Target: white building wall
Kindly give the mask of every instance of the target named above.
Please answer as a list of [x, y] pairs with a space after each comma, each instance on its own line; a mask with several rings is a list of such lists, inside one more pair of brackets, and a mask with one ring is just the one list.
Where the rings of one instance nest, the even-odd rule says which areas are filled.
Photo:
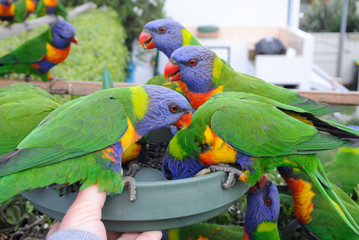
[[190, 26], [208, 25], [225, 26], [287, 26], [288, 10], [288, 0], [206, 0], [166, 0], [164, 7], [165, 12], [167, 17], [172, 18], [187, 27]]

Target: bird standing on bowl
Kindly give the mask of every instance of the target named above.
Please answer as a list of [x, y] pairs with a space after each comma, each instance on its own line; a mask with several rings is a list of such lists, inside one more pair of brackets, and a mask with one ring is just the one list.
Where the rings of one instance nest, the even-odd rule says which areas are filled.
[[167, 125], [179, 123], [185, 125], [189, 124], [191, 117], [188, 101], [182, 96], [174, 91], [160, 86], [148, 85], [142, 86], [101, 90], [90, 95], [67, 102], [52, 112], [18, 145], [16, 150], [0, 157], [0, 203], [23, 191], [39, 187], [43, 187], [53, 184], [72, 184], [78, 181], [82, 183], [81, 189], [94, 184], [98, 185], [100, 190], [112, 195], [121, 193], [125, 183], [129, 186], [131, 202], [135, 200], [134, 179], [129, 177], [122, 178], [122, 155], [124, 151], [150, 131]]
[[40, 0], [37, 5], [36, 12], [37, 16], [39, 17], [47, 15], [55, 15], [57, 19], [58, 14], [59, 15], [62, 16], [66, 21], [67, 19], [67, 13], [65, 8], [59, 0]]
[[210, 49], [200, 46], [189, 46], [180, 47], [172, 53], [170, 60], [166, 66], [165, 71], [165, 78], [174, 81], [178, 81], [182, 90], [190, 101], [192, 106], [196, 109], [209, 99], [212, 95], [218, 92], [245, 92], [260, 95], [264, 97], [272, 99], [279, 102], [301, 108], [317, 116], [328, 114], [340, 110], [336, 107], [320, 103], [301, 96], [297, 92], [274, 85], [252, 76], [237, 72], [229, 67]]
[[[288, 166], [282, 166], [277, 168], [282, 177], [287, 184], [292, 194], [294, 210], [294, 214], [310, 239], [324, 239], [328, 240], [341, 239], [358, 239], [358, 237], [349, 227], [345, 225], [341, 218], [333, 212], [329, 211], [330, 207], [328, 203], [318, 190], [305, 175], [298, 170]], [[339, 187], [332, 183], [332, 187], [341, 199], [345, 206], [351, 213], [355, 221], [359, 222], [359, 206]]]
[[28, 77], [33, 74], [38, 77], [43, 81], [47, 81], [53, 79], [49, 72], [51, 68], [64, 61], [69, 55], [71, 48], [71, 43], [77, 44], [77, 40], [75, 37], [75, 28], [69, 23], [65, 21], [58, 21], [42, 34], [26, 42], [10, 53], [0, 58], [0, 75], [15, 73], [24, 73]]
[[[239, 176], [241, 180], [246, 182], [251, 186], [257, 182], [265, 172], [269, 172], [278, 166], [287, 165], [298, 168], [308, 175], [321, 193], [333, 208], [353, 230], [357, 232], [357, 225], [333, 190], [326, 176], [322, 166], [315, 152], [347, 146], [359, 139], [359, 132], [338, 124], [334, 125], [321, 120], [305, 110], [277, 102], [257, 95], [235, 92], [215, 94], [194, 113], [191, 125], [179, 131], [170, 142], [163, 161], [163, 172], [167, 179], [179, 179], [192, 177], [209, 166], [213, 170], [229, 171], [229, 177], [227, 182], [223, 183], [223, 188], [228, 190], [236, 181], [235, 176]], [[230, 164], [240, 166], [244, 172], [228, 166]], [[335, 200], [342, 210], [338, 210]]]

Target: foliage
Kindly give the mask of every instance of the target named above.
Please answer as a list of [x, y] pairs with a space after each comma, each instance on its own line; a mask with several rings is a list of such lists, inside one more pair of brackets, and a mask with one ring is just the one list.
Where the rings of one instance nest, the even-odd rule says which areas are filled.
[[[102, 81], [101, 73], [104, 68], [108, 69], [113, 75], [115, 81], [123, 81], [125, 77], [125, 69], [127, 65], [128, 51], [124, 44], [126, 36], [125, 31], [118, 18], [118, 14], [114, 10], [102, 8], [91, 10], [75, 18], [70, 21], [74, 26], [76, 30], [76, 36], [78, 40], [78, 45], [72, 44], [71, 52], [66, 60], [62, 63], [56, 66], [50, 70], [51, 75], [69, 80], [90, 81]], [[46, 25], [30, 31], [22, 33], [12, 37], [0, 39], [0, 56], [4, 55], [18, 47], [22, 43], [38, 35], [47, 29]], [[20, 78], [12, 74], [11, 78]]]
[[16, 196], [0, 204], [0, 240], [13, 239], [25, 239], [23, 238], [32, 239], [45, 239], [49, 226], [55, 221], [40, 213], [25, 199], [20, 195]]
[[[146, 23], [152, 20], [160, 18], [164, 16], [162, 11], [165, 0], [115, 0], [90, 0], [99, 6], [103, 6], [110, 7], [116, 10], [118, 14], [120, 20], [125, 29], [127, 37], [126, 40], [126, 45], [130, 53], [133, 47], [134, 42], [138, 39], [138, 36], [141, 31]], [[83, 0], [68, 0], [63, 2], [65, 6], [74, 6], [82, 4]]]
[[[303, 8], [304, 15], [300, 22], [300, 29], [310, 32], [339, 32], [340, 28], [342, 13], [342, 5], [343, 1], [339, 0], [330, 0], [332, 1], [324, 0], [312, 0], [310, 6]], [[356, 8], [355, 4], [356, 0], [349, 0], [349, 3], [347, 19], [347, 25], [346, 32], [354, 32], [359, 31], [359, 17], [356, 13]]]

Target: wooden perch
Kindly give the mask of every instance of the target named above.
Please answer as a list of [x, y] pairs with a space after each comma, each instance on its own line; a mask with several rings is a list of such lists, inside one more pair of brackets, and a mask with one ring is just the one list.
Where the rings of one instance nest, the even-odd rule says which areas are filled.
[[[9, 28], [4, 27], [0, 28], [0, 39], [21, 33], [21, 32], [30, 30], [46, 24], [48, 24], [56, 22], [56, 17], [47, 15], [42, 17], [31, 20], [21, 23], [14, 24]], [[87, 2], [87, 3], [77, 7], [68, 13], [68, 19], [74, 18], [75, 17], [80, 14], [89, 10], [97, 7], [96, 3], [91, 2]]]
[[[102, 82], [75, 81], [65, 81], [63, 80], [55, 82], [52, 89], [50, 89], [50, 82], [37, 81], [33, 80], [29, 82], [51, 93], [62, 94], [68, 94], [80, 96], [87, 95], [102, 89]], [[335, 105], [359, 105], [359, 92], [333, 92], [311, 91], [296, 91], [301, 95], [308, 98], [324, 103]], [[0, 87], [8, 86], [15, 83], [24, 82], [23, 80], [16, 80], [0, 79]], [[115, 82], [113, 87], [120, 87], [135, 86], [140, 84], [120, 82]]]

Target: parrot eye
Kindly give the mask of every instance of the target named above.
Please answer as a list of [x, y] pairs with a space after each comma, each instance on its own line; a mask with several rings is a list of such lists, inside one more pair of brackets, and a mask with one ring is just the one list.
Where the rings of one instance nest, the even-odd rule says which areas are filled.
[[190, 59], [187, 63], [187, 65], [192, 66], [196, 66], [198, 64], [198, 60], [196, 59]]
[[179, 107], [175, 104], [171, 104], [169, 108], [170, 112], [175, 113], [179, 110]]
[[174, 65], [178, 65], [176, 60], [172, 58], [170, 58], [170, 62]]
[[265, 205], [270, 206], [272, 205], [272, 200], [269, 198], [265, 198], [264, 201]]
[[159, 27], [158, 30], [159, 33], [165, 33], [166, 32], [166, 28], [164, 27]]

